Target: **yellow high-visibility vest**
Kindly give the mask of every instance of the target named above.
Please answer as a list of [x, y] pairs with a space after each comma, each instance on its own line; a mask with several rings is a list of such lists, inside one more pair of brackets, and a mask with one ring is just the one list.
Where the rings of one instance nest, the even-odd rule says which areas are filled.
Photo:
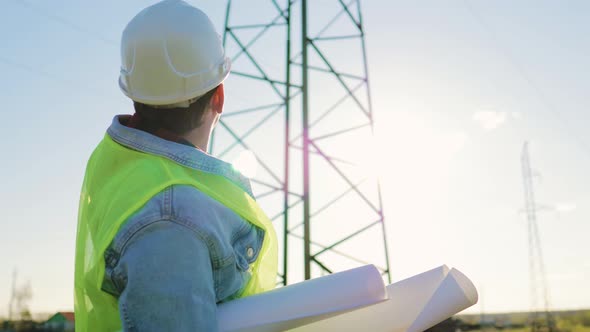
[[118, 331], [122, 327], [116, 298], [101, 290], [105, 270], [104, 253], [123, 223], [153, 197], [167, 187], [180, 184], [191, 185], [212, 198], [218, 201], [252, 224], [264, 230], [265, 234], [261, 250], [257, 259], [251, 266], [252, 276], [240, 295], [242, 297], [270, 290], [275, 287], [278, 259], [276, 234], [271, 222], [253, 198], [242, 189], [224, 177], [187, 167], [164, 157], [141, 152], [127, 148], [114, 141], [107, 134], [95, 150], [88, 163], [80, 198], [76, 247], [75, 272], [75, 322], [77, 331]]

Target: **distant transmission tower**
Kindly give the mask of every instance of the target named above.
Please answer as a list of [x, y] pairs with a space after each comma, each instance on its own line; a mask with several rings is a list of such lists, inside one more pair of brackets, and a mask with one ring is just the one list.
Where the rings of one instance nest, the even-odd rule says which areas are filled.
[[11, 291], [11, 295], [8, 307], [8, 321], [12, 321], [14, 317], [13, 318], [14, 311], [13, 313], [15, 303], [15, 299], [17, 295], [16, 282], [17, 284], [17, 270], [18, 269], [14, 268], [13, 273], [12, 284]]
[[282, 285], [366, 264], [374, 264], [389, 281], [390, 272], [382, 203], [375, 161], [370, 155], [374, 121], [368, 74], [364, 31], [360, 0], [309, 1], [305, 0], [262, 0], [234, 1], [228, 0], [223, 38], [227, 53], [232, 59], [232, 74], [226, 82], [226, 111], [215, 134], [211, 152], [218, 157], [257, 169], [255, 173], [250, 171], [256, 197], [273, 220], [281, 241], [281, 267], [278, 283]]
[[[557, 331], [554, 320], [550, 312], [549, 296], [541, 245], [536, 217], [537, 213], [537, 205], [535, 200], [533, 182], [533, 175], [529, 157], [528, 142], [524, 142], [521, 158], [524, 185], [525, 209], [527, 220], [530, 282], [531, 309], [530, 316], [531, 332], [544, 331], [552, 332]], [[540, 299], [544, 308], [540, 308]], [[543, 310], [542, 314], [539, 310]]]

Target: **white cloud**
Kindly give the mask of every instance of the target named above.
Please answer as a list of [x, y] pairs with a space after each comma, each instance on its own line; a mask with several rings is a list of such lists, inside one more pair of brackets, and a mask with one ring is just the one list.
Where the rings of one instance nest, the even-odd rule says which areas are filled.
[[584, 280], [585, 275], [583, 272], [577, 271], [575, 272], [556, 273], [550, 274], [546, 277], [552, 281], [561, 281], [561, 282], [565, 281]]
[[[507, 116], [506, 112], [486, 111], [479, 111], [474, 113], [472, 119], [480, 125], [484, 130], [488, 131], [493, 130], [497, 128], [507, 121]], [[514, 114], [511, 115], [515, 118]]]
[[555, 210], [558, 212], [570, 212], [574, 211], [577, 207], [575, 203], [558, 203], [557, 205], [556, 203]]

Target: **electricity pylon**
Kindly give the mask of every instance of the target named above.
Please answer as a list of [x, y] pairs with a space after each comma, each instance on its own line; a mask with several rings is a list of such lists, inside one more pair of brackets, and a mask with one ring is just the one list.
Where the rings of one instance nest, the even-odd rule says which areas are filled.
[[[557, 331], [554, 320], [550, 312], [549, 296], [545, 270], [537, 222], [536, 218], [537, 214], [537, 205], [535, 199], [533, 183], [533, 175], [529, 157], [528, 142], [524, 142], [521, 158], [524, 187], [525, 208], [527, 223], [529, 263], [531, 307], [530, 318], [531, 332], [546, 331], [552, 332]], [[539, 297], [541, 297], [542, 303], [542, 309], [540, 308]], [[543, 309], [542, 313], [538, 312]]]
[[11, 295], [8, 307], [8, 320], [11, 321], [13, 320], [14, 309], [15, 303], [15, 299], [17, 295], [16, 282], [17, 284], [17, 270], [18, 269], [14, 268], [13, 273], [12, 284], [11, 291]]
[[389, 261], [380, 187], [375, 163], [371, 153], [374, 122], [370, 91], [361, 5], [359, 0], [339, 0], [316, 2], [304, 0], [260, 0], [236, 1], [228, 0], [223, 38], [227, 54], [232, 58], [232, 74], [226, 82], [227, 101], [225, 112], [215, 133], [212, 153], [220, 158], [256, 167], [257, 171], [250, 174], [257, 199], [273, 220], [281, 241], [281, 266], [278, 284], [285, 284], [366, 264], [374, 264], [390, 282]]

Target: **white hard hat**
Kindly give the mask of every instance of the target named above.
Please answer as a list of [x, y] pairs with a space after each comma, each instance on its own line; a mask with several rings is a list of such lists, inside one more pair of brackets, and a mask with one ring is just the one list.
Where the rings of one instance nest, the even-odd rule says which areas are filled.
[[229, 75], [231, 64], [229, 59], [225, 55], [221, 40], [209, 18], [200, 10], [180, 0], [165, 0], [143, 10], [130, 21], [123, 32], [121, 44], [122, 61], [119, 82], [122, 92], [133, 100], [144, 104], [167, 107], [188, 107], [189, 102], [220, 85]]

